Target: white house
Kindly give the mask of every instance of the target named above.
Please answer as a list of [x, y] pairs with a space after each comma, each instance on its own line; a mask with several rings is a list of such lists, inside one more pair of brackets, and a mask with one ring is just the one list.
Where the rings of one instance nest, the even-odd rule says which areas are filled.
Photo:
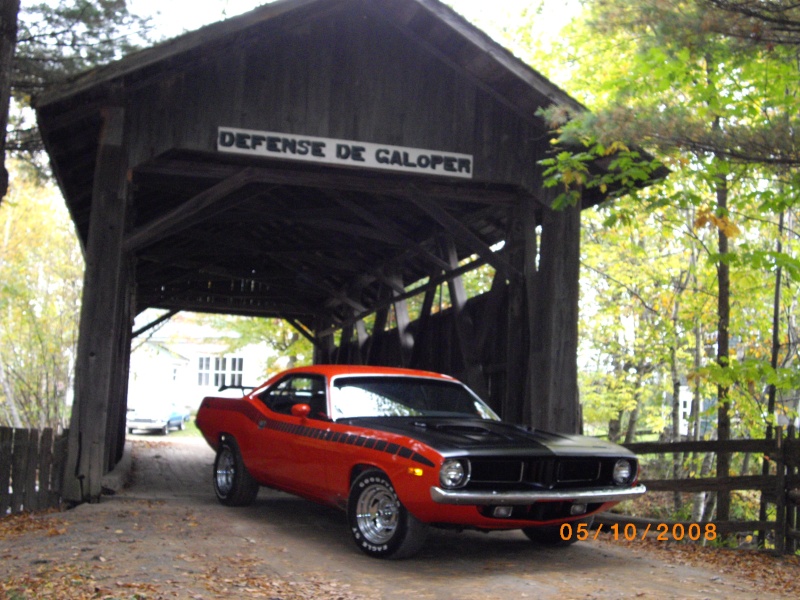
[[[134, 407], [155, 403], [174, 404], [195, 411], [204, 396], [218, 394], [221, 386], [255, 386], [266, 380], [267, 362], [271, 351], [267, 345], [251, 345], [232, 352], [228, 350], [231, 338], [236, 335], [215, 328], [208, 324], [208, 319], [198, 315], [180, 313], [160, 326], [144, 333], [133, 340], [129, 374], [128, 407]], [[146, 311], [137, 320], [134, 330], [157, 318], [157, 313]], [[224, 395], [237, 392], [231, 390]]]

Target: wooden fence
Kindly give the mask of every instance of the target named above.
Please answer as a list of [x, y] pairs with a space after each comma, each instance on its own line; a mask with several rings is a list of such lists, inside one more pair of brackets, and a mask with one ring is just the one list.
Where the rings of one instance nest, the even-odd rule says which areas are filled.
[[59, 506], [61, 501], [60, 489], [63, 476], [63, 468], [66, 451], [66, 434], [55, 436], [53, 429], [35, 430], [0, 427], [0, 517], [25, 511], [33, 511]]
[[[800, 440], [794, 427], [790, 427], [785, 434], [779, 427], [773, 439], [658, 443], [640, 443], [626, 444], [627, 448], [640, 455], [685, 455], [691, 453], [746, 453], [767, 459], [767, 464], [775, 465], [760, 475], [671, 479], [648, 479], [646, 467], [642, 479], [649, 492], [674, 492], [687, 493], [754, 490], [760, 492], [762, 505], [773, 505], [774, 518], [767, 519], [763, 510], [758, 520], [744, 521], [710, 521], [719, 536], [745, 532], [755, 532], [761, 542], [769, 536], [777, 554], [795, 554], [800, 546], [800, 534], [798, 516], [800, 509]], [[617, 514], [606, 513], [598, 517], [597, 522], [616, 527], [616, 531], [630, 523], [638, 531], [645, 530], [666, 532], [668, 537], [674, 531], [686, 532], [693, 522], [665, 521], [660, 519], [640, 518]]]

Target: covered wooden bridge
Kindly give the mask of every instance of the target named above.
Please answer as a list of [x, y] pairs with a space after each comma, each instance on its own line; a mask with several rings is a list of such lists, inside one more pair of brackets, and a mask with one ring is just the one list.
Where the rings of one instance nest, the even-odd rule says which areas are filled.
[[[536, 110], [553, 104], [581, 108], [572, 99], [437, 0], [282, 0], [138, 53], [51, 90], [36, 102], [38, 118], [52, 165], [83, 243], [86, 271], [65, 493], [74, 502], [99, 497], [101, 476], [117, 463], [124, 445], [127, 376], [133, 316], [147, 308], [284, 318], [315, 344], [315, 361], [405, 365], [447, 372], [466, 380], [507, 419], [568, 432], [579, 428], [576, 374], [580, 207], [551, 211], [537, 162], [550, 152], [549, 135]], [[496, 273], [490, 291], [467, 301], [461, 275], [486, 264]], [[453, 306], [444, 312], [433, 311], [435, 293], [447, 285]], [[405, 301], [414, 296], [422, 297], [421, 314], [412, 321]]]

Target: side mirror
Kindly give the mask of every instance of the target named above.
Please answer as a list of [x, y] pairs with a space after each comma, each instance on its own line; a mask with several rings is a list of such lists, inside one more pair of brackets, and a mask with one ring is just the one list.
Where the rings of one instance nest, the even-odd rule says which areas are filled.
[[307, 418], [311, 411], [310, 405], [302, 403], [300, 404], [294, 404], [291, 408], [291, 414], [296, 417], [303, 418]]

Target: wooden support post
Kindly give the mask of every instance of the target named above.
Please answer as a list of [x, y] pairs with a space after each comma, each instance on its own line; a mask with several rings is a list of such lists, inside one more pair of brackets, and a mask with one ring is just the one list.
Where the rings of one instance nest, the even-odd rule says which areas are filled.
[[[557, 211], [544, 208], [529, 198], [523, 198], [521, 204], [513, 210], [507, 244], [511, 263], [524, 274], [521, 278], [511, 278], [508, 287], [507, 384], [501, 410], [504, 419], [564, 433], [577, 433], [580, 428], [577, 383], [577, 338], [579, 275], [580, 207], [576, 206]], [[541, 224], [541, 242], [538, 238], [537, 228]]]
[[[378, 339], [385, 330], [388, 320], [388, 311], [390, 305], [386, 305], [376, 311], [372, 332], [369, 340], [365, 347], [365, 364], [370, 365], [377, 365], [381, 364], [379, 355], [380, 345]], [[391, 297], [391, 292], [382, 288], [380, 295], [386, 297]], [[376, 343], [378, 346], [376, 350]]]
[[336, 357], [335, 360], [336, 364], [348, 364], [351, 362], [350, 355], [350, 346], [354, 331], [354, 325], [347, 325], [342, 329], [340, 339], [339, 345], [335, 353]]
[[[393, 303], [395, 315], [400, 353], [401, 366], [406, 367], [409, 365], [413, 354], [414, 343], [414, 339], [408, 328], [410, 324], [410, 317], [406, 300], [401, 298]], [[400, 296], [404, 290], [402, 279], [400, 276], [393, 276], [389, 278], [392, 285], [392, 292], [393, 296]]]
[[785, 552], [787, 537], [787, 492], [786, 485], [787, 463], [787, 454], [785, 451], [783, 436], [783, 430], [780, 426], [776, 428], [776, 436], [775, 440], [776, 446], [775, 454], [777, 457], [776, 488], [775, 492], [776, 502], [776, 519], [775, 550], [776, 554], [781, 555]]
[[527, 306], [533, 299], [526, 298], [527, 291], [526, 282], [535, 292], [536, 265], [536, 219], [528, 214], [528, 221], [524, 220], [521, 205], [509, 210], [509, 229], [506, 242], [506, 250], [510, 263], [524, 275], [519, 278], [510, 278], [508, 285], [507, 310], [506, 374], [505, 394], [500, 404], [500, 416], [505, 420], [520, 424], [527, 422], [524, 411], [530, 400], [526, 387], [529, 349], [530, 326]]
[[127, 369], [130, 347], [132, 273], [124, 256], [123, 247], [127, 213], [127, 163], [123, 145], [124, 111], [121, 107], [108, 107], [103, 113], [105, 120], [98, 149], [86, 254], [86, 265], [75, 378], [75, 401], [71, 416], [67, 458], [62, 495], [67, 502], [96, 501], [101, 493], [101, 478], [114, 465], [125, 437], [119, 435], [119, 424], [123, 422], [126, 413]]
[[[474, 324], [465, 309], [467, 301], [467, 296], [462, 277], [458, 275], [448, 280], [448, 287], [453, 308], [454, 328], [465, 371], [461, 375], [467, 385], [483, 399], [488, 399], [488, 388], [484, 377], [478, 348], [475, 343], [475, 329]], [[448, 237], [445, 241], [442, 248], [451, 270], [458, 268], [458, 259], [455, 244], [452, 238]]]
[[[417, 323], [417, 333], [410, 363], [411, 368], [420, 368], [424, 363], [423, 350], [429, 346], [430, 342], [428, 331], [430, 326], [433, 304], [438, 288], [436, 287], [429, 287], [425, 292], [419, 319]], [[432, 369], [432, 365], [426, 365], [427, 368]]]
[[365, 363], [365, 349], [368, 340], [368, 336], [365, 323], [361, 318], [355, 323], [357, 338], [357, 343], [356, 362], [354, 363], [360, 365]]
[[[557, 210], [544, 209], [538, 273], [534, 286], [532, 281], [525, 282], [529, 298], [536, 297], [528, 311], [531, 324], [531, 336], [527, 387], [530, 392], [530, 425], [563, 433], [579, 433], [580, 427], [577, 370], [580, 237], [580, 205]], [[529, 214], [525, 219], [529, 223], [532, 219]], [[529, 206], [524, 212], [533, 210]], [[526, 255], [526, 272], [528, 267]]]
[[794, 555], [800, 548], [800, 518], [800, 462], [800, 440], [797, 435], [797, 429], [794, 425], [790, 425], [787, 430], [787, 436], [784, 442], [784, 455], [787, 467], [786, 496], [787, 515], [786, 520], [786, 546], [784, 550], [786, 554]]
[[113, 358], [112, 379], [110, 388], [107, 430], [106, 471], [110, 470], [123, 458], [127, 427], [127, 400], [133, 323], [135, 312], [135, 268], [133, 258], [123, 254], [120, 266], [120, 280], [123, 287], [120, 290], [119, 305], [115, 314]]
[[[760, 498], [759, 521], [767, 521], [769, 497], [763, 489], [760, 493]], [[757, 543], [759, 548], [764, 548], [767, 536], [767, 529], [761, 529], [757, 531]], [[768, 476], [772, 462], [766, 454], [762, 461], [762, 476]], [[766, 440], [771, 440], [774, 434], [773, 427], [771, 423], [767, 425], [765, 436]]]
[[336, 351], [333, 333], [329, 333], [325, 335], [321, 335], [317, 332], [324, 331], [328, 328], [329, 324], [320, 318], [316, 318], [315, 338], [317, 341], [314, 345], [314, 349], [313, 364], [326, 364], [334, 362], [335, 358], [335, 351]]

